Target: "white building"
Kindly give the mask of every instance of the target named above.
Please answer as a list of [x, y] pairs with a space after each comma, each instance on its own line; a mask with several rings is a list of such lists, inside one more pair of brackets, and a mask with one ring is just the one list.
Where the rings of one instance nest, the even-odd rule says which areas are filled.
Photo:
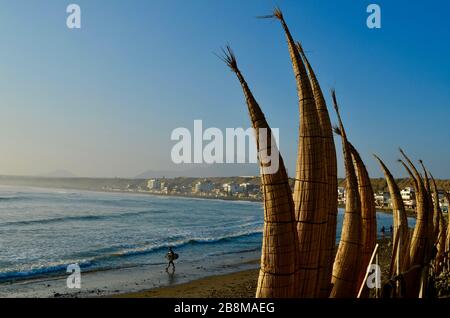
[[194, 185], [193, 192], [196, 193], [203, 193], [210, 192], [214, 189], [214, 185], [212, 182], [208, 181], [199, 181]]
[[257, 192], [259, 190], [259, 186], [255, 185], [256, 184], [246, 183], [242, 183], [239, 185], [241, 193], [242, 192], [249, 193]]
[[406, 208], [414, 208], [416, 204], [415, 196], [415, 192], [413, 188], [409, 187], [403, 188], [400, 192], [402, 199]]
[[449, 203], [447, 199], [446, 196], [443, 200], [441, 208], [442, 208], [443, 212], [447, 212], [448, 214], [449, 210], [450, 202]]
[[[448, 210], [448, 203], [446, 198], [445, 193], [443, 190], [439, 190], [438, 193], [439, 204], [441, 209], [445, 212], [449, 211]], [[433, 196], [433, 203], [434, 201], [434, 194]]]
[[161, 188], [161, 182], [157, 179], [149, 179], [147, 183], [147, 188], [150, 190], [160, 190]]
[[377, 193], [374, 195], [376, 205], [380, 207], [389, 207], [391, 203], [390, 193], [385, 191], [381, 191]]
[[226, 193], [231, 194], [242, 192], [240, 185], [239, 185], [235, 183], [226, 183], [221, 186]]
[[345, 204], [346, 199], [345, 196], [346, 190], [345, 192], [345, 187], [338, 187], [338, 204]]

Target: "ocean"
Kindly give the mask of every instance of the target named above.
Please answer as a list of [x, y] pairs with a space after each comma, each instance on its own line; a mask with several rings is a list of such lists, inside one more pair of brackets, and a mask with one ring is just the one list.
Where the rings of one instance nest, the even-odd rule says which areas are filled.
[[[152, 265], [156, 268], [164, 268], [166, 251], [170, 245], [180, 256], [176, 263], [204, 264], [206, 260], [214, 259], [216, 263], [234, 258], [242, 262], [249, 261], [259, 253], [261, 246], [263, 219], [263, 208], [261, 203], [254, 202], [214, 200], [138, 194], [95, 192], [68, 190], [0, 186], [0, 284], [52, 275], [62, 275], [69, 264], [78, 263], [84, 272], [144, 266]], [[387, 231], [392, 223], [392, 215], [384, 213], [377, 213], [378, 229], [385, 225]], [[344, 210], [339, 209], [338, 239], [340, 234]]]

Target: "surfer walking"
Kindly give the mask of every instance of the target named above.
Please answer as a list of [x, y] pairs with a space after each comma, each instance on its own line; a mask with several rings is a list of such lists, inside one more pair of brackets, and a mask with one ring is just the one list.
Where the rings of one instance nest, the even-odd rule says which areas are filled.
[[178, 254], [173, 251], [172, 247], [169, 247], [169, 250], [166, 256], [166, 257], [168, 260], [168, 264], [166, 268], [166, 271], [168, 271], [170, 267], [171, 265], [173, 269], [173, 273], [175, 271], [175, 267], [174, 260], [176, 260], [178, 258]]

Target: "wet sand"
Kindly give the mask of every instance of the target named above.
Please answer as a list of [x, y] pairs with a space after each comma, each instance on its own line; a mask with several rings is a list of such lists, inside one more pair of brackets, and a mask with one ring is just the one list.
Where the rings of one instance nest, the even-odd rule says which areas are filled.
[[133, 293], [116, 295], [115, 297], [124, 298], [254, 298], [255, 296], [258, 274], [258, 269], [254, 269], [223, 275], [213, 276], [174, 286], [158, 288], [157, 289]]
[[[258, 275], [258, 269], [252, 269], [231, 273], [231, 274], [212, 276], [177, 285], [170, 286], [132, 293], [118, 294], [113, 297], [122, 298], [255, 298]], [[388, 277], [391, 251], [392, 247], [390, 237], [377, 240], [380, 245], [379, 252], [379, 264], [382, 269], [382, 278]]]
[[[246, 259], [238, 254], [224, 259], [216, 258], [206, 262], [183, 262], [177, 264], [175, 273], [165, 271], [165, 265], [149, 265], [116, 269], [101, 270], [89, 272], [83, 272], [81, 276], [81, 289], [68, 289], [66, 285], [68, 274], [64, 276], [44, 277], [37, 279], [0, 284], [0, 297], [63, 298], [110, 297], [115, 295], [130, 294], [138, 294], [144, 291], [170, 289], [171, 287], [178, 288], [187, 284], [195, 285], [204, 280], [210, 281], [216, 275], [227, 276], [256, 269], [259, 264], [259, 251], [246, 253]], [[230, 290], [230, 295], [237, 292], [237, 287], [233, 287], [233, 291]], [[189, 295], [189, 289], [184, 289], [185, 293]], [[217, 294], [209, 297], [222, 297]]]
[[[66, 290], [66, 277], [45, 278], [41, 280], [29, 282], [20, 282], [1, 286], [0, 296], [7, 297], [105, 297], [132, 298], [254, 298], [256, 293], [259, 260], [258, 256], [259, 252], [255, 252], [251, 261], [239, 259], [217, 260], [217, 265], [213, 262], [206, 264], [177, 264], [176, 274], [168, 275], [161, 266], [155, 266], [131, 268], [125, 268], [118, 270], [99, 271], [91, 273], [84, 273], [81, 290]], [[382, 280], [388, 276], [390, 255], [392, 247], [390, 236], [379, 240], [380, 245], [379, 254], [379, 263], [382, 269]]]

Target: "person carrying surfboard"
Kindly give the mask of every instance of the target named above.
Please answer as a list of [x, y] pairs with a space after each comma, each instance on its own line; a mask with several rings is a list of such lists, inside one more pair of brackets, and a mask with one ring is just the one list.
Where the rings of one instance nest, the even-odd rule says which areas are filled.
[[170, 248], [169, 246], [169, 251], [166, 256], [169, 262], [166, 268], [166, 270], [167, 272], [170, 266], [174, 267], [173, 268], [173, 271], [175, 271], [175, 267], [174, 260], [176, 260], [178, 258], [178, 254], [173, 251], [171, 246]]

